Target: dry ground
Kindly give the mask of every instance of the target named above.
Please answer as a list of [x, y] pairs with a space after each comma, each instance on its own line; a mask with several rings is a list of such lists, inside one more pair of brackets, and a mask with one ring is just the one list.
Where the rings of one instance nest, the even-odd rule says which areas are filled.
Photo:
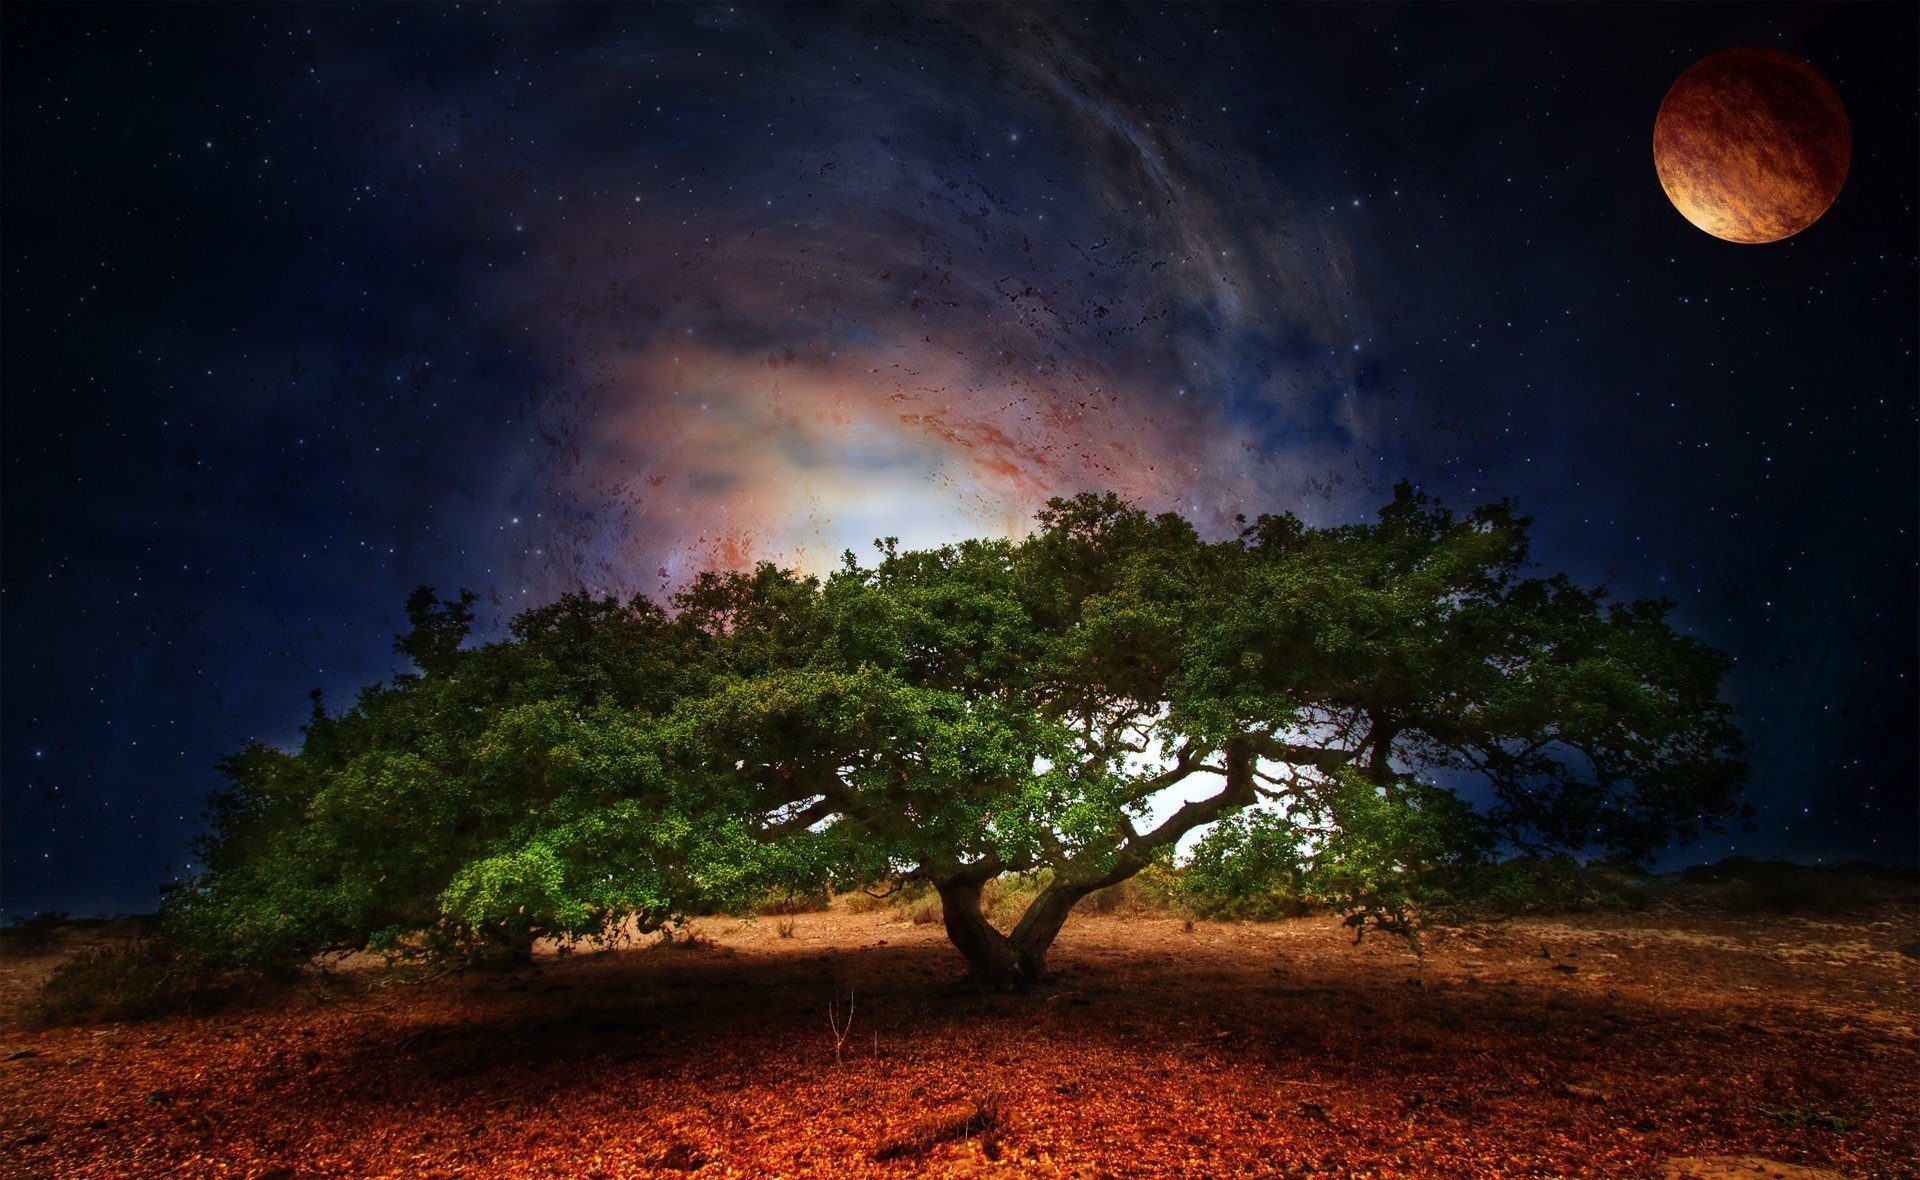
[[[531, 1176], [1406, 1177], [1920, 1176], [1920, 963], [1897, 950], [1917, 933], [1915, 909], [1904, 902], [1847, 915], [1795, 916], [1664, 906], [1639, 914], [1515, 920], [1440, 931], [1422, 961], [1382, 938], [1355, 947], [1332, 918], [1241, 926], [1153, 917], [1076, 917], [1053, 955], [1060, 981], [1024, 996], [982, 995], [955, 982], [960, 964], [935, 926], [906, 924], [890, 911], [698, 922], [701, 943], [549, 958], [521, 973], [472, 973], [414, 987], [378, 987], [378, 973], [266, 995], [240, 1010], [132, 1024], [34, 1030], [22, 1005], [56, 954], [10, 958], [0, 984], [0, 1176], [115, 1177]], [[828, 1005], [852, 995], [852, 1029], [837, 1046]], [[74, 930], [56, 950], [113, 935]]]

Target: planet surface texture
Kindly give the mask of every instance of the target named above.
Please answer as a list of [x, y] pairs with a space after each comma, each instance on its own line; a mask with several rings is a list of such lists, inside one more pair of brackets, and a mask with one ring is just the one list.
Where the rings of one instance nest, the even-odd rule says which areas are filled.
[[1675, 81], [1661, 104], [1654, 126], [1654, 157], [1659, 180], [1676, 209], [1699, 229], [1727, 241], [1754, 244], [1778, 241], [1799, 233], [1820, 218], [1837, 198], [1848, 172], [1852, 147], [1849, 120], [1838, 94], [1817, 69], [1788, 53], [1762, 46], [1739, 46], [1715, 53], [1694, 64]]

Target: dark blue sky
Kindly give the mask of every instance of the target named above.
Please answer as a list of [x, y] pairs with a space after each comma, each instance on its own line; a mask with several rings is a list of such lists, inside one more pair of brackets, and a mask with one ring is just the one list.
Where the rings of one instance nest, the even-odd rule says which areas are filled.
[[[488, 623], [570, 586], [655, 592], [705, 563], [771, 556], [813, 564], [883, 532], [917, 542], [1014, 527], [1045, 495], [1105, 485], [1220, 528], [1238, 510], [1356, 519], [1407, 477], [1456, 504], [1511, 495], [1536, 519], [1538, 559], [1628, 597], [1671, 596], [1681, 624], [1739, 657], [1729, 688], [1754, 746], [1756, 829], [1673, 854], [1915, 861], [1920, 839], [1916, 783], [1916, 125], [1920, 113], [1910, 6], [881, 8], [765, 7], [91, 6], [11, 4], [2, 23], [5, 187], [0, 192], [0, 480], [0, 904], [5, 911], [142, 909], [181, 870], [216, 760], [246, 739], [290, 740], [316, 686], [335, 704], [392, 671], [404, 593], [420, 582], [482, 590]], [[1783, 244], [1736, 247], [1696, 231], [1667, 204], [1651, 167], [1651, 121], [1667, 85], [1704, 54], [1743, 42], [1779, 46], [1822, 69], [1850, 109], [1855, 149], [1846, 190], [1822, 221]]]

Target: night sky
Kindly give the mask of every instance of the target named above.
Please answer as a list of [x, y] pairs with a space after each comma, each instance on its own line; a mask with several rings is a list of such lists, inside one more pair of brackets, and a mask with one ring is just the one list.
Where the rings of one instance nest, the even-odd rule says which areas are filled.
[[[5, 6], [0, 299], [3, 912], [143, 910], [183, 870], [216, 760], [248, 738], [290, 742], [318, 687], [333, 708], [401, 666], [390, 645], [413, 585], [479, 590], [484, 631], [568, 588], [660, 594], [704, 567], [770, 558], [819, 570], [884, 534], [914, 545], [1016, 531], [1047, 496], [1109, 486], [1224, 536], [1235, 512], [1294, 511], [1316, 524], [1362, 518], [1404, 477], [1458, 506], [1509, 496], [1536, 520], [1536, 558], [1623, 597], [1670, 596], [1679, 625], [1738, 656], [1729, 691], [1753, 746], [1755, 828], [1670, 854], [1670, 866], [1729, 854], [1913, 862], [1920, 851], [1916, 781], [1917, 451], [1916, 18], [1911, 5], [1099, 8]], [[1651, 160], [1652, 120], [1667, 86], [1704, 54], [1749, 42], [1786, 49], [1829, 77], [1853, 120], [1852, 172], [1834, 208], [1798, 238], [1734, 246], [1693, 229], [1663, 196]]]

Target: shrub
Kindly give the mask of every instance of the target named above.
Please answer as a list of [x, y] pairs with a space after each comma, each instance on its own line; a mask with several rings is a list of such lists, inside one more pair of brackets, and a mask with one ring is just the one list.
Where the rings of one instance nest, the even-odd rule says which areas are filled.
[[756, 906], [756, 913], [761, 916], [782, 916], [822, 912], [830, 908], [832, 901], [831, 893], [824, 886], [805, 890], [780, 890], [770, 894]]
[[842, 895], [836, 899], [848, 912], [856, 914], [867, 914], [891, 907], [897, 903], [897, 895], [877, 886], [873, 892], [858, 890]]
[[1516, 857], [1485, 869], [1477, 891], [1486, 906], [1502, 913], [1550, 914], [1645, 908], [1646, 898], [1640, 881], [1645, 875], [1629, 866], [1600, 862], [1582, 866], [1567, 856], [1542, 858]]
[[924, 925], [938, 923], [944, 921], [944, 909], [940, 898], [930, 891], [927, 895], [914, 900], [906, 901], [896, 907], [895, 914], [898, 919], [917, 925]]
[[50, 948], [57, 934], [70, 923], [70, 916], [62, 911], [49, 911], [31, 915], [15, 915], [0, 931], [0, 945], [19, 953], [38, 953]]
[[942, 921], [943, 912], [937, 891], [930, 883], [922, 881], [910, 881], [898, 884], [887, 890], [876, 890], [881, 896], [876, 898], [869, 894], [854, 894], [855, 899], [865, 899], [867, 906], [855, 912], [867, 912], [890, 906], [894, 920], [921, 925]]
[[1007, 874], [987, 882], [981, 891], [981, 907], [990, 922], [1003, 930], [1011, 929], [1034, 899], [1053, 879], [1052, 871], [1044, 869], [1034, 874]]
[[216, 1007], [234, 994], [239, 984], [231, 977], [200, 974], [159, 944], [143, 939], [122, 947], [85, 949], [57, 967], [40, 990], [33, 1014], [44, 1024], [61, 1024], [147, 1019], [189, 1009], [203, 1010]]
[[1090, 894], [1080, 904], [1081, 912], [1112, 916], [1168, 916], [1177, 909], [1174, 892], [1178, 880], [1177, 871], [1156, 862], [1134, 877]]
[[1914, 874], [1884, 867], [1861, 864], [1825, 866], [1799, 865], [1783, 861], [1732, 856], [1714, 864], [1692, 866], [1679, 872], [1680, 879], [1692, 888], [1693, 898], [1736, 912], [1812, 913], [1837, 915], [1877, 909], [1891, 902], [1910, 902], [1914, 895]]
[[1189, 917], [1228, 920], [1273, 920], [1307, 913], [1306, 867], [1296, 835], [1273, 815], [1252, 813], [1223, 820], [1194, 846], [1186, 863], [1178, 868], [1165, 867], [1165, 888], [1176, 909]]
[[1285, 888], [1273, 888], [1255, 893], [1232, 895], [1215, 895], [1199, 890], [1189, 891], [1182, 896], [1179, 911], [1188, 917], [1219, 921], [1248, 922], [1271, 922], [1304, 916], [1323, 911], [1311, 898]]
[[1816, 1129], [1843, 1135], [1853, 1129], [1853, 1121], [1842, 1115], [1817, 1109], [1809, 1105], [1789, 1109], [1771, 1110], [1764, 1113], [1787, 1126], [1799, 1129]]
[[934, 887], [923, 881], [900, 881], [889, 877], [855, 889], [839, 896], [837, 900], [849, 912], [859, 914], [872, 913], [888, 909], [898, 910], [905, 903], [932, 894]]

